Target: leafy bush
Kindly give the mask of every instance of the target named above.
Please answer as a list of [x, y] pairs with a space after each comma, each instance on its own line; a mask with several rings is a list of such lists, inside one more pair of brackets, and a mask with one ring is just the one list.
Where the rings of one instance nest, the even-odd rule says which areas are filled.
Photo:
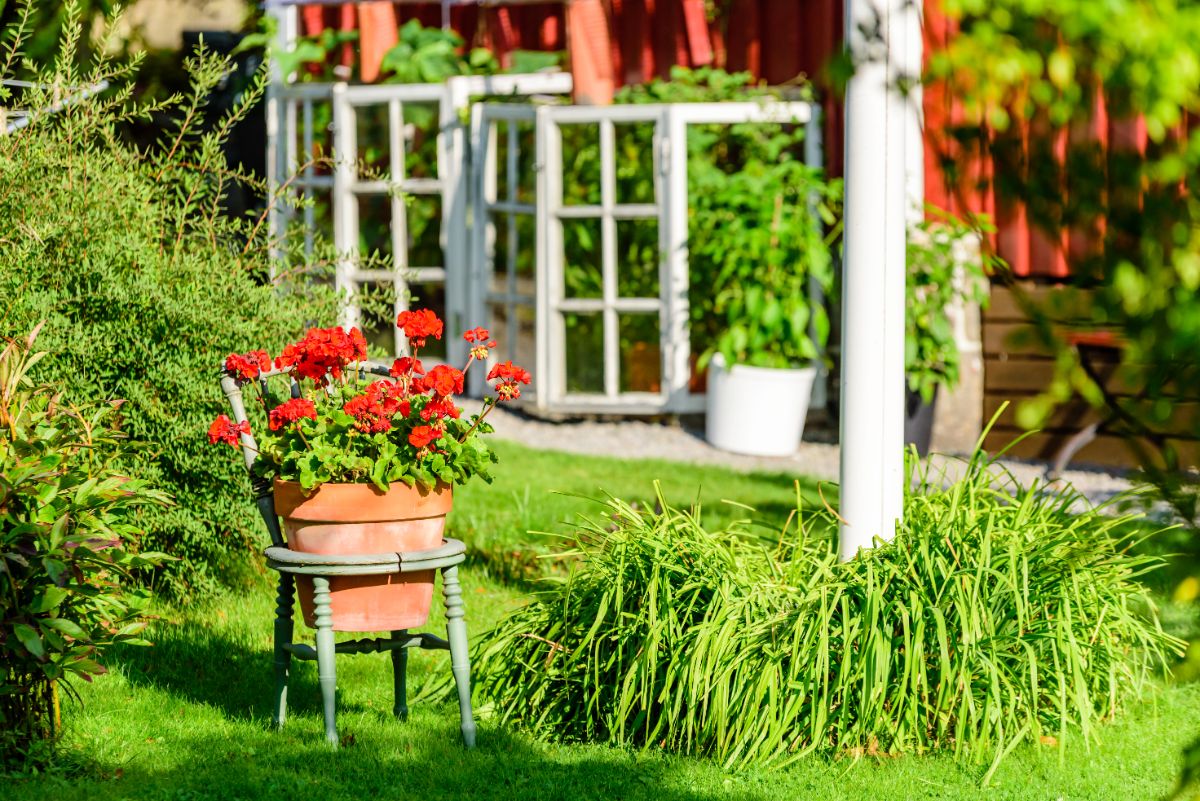
[[732, 172], [710, 168], [692, 179], [697, 191], [691, 197], [693, 224], [689, 239], [690, 261], [701, 266], [696, 280], [713, 296], [712, 312], [719, 321], [719, 334], [704, 356], [720, 351], [727, 365], [742, 364], [764, 367], [791, 367], [816, 362], [828, 336], [829, 322], [824, 305], [810, 303], [812, 282], [828, 295], [834, 287], [833, 245], [838, 236], [837, 211], [841, 196], [840, 181], [826, 182], [820, 169], [806, 165], [793, 153], [794, 134], [779, 132], [766, 143], [764, 158], [747, 162]]
[[917, 488], [907, 496], [905, 522], [895, 540], [842, 564], [822, 531], [834, 522], [820, 514], [772, 545], [751, 538], [744, 524], [708, 532], [695, 514], [670, 508], [647, 514], [614, 499], [607, 503], [608, 518], [581, 525], [582, 560], [571, 576], [554, 584], [483, 637], [476, 654], [477, 685], [503, 721], [522, 725], [545, 737], [645, 745], [716, 757], [728, 765], [784, 763], [810, 752], [899, 754], [946, 749], [970, 758], [1001, 757], [1021, 741], [1097, 735], [1097, 723], [1110, 717], [1143, 688], [1179, 642], [1163, 633], [1138, 575], [1157, 566], [1154, 559], [1128, 553], [1130, 520], [1074, 510], [1082, 499], [1069, 489], [996, 485], [996, 466], [977, 456], [965, 478], [944, 489], [937, 477], [915, 476]]
[[[49, 86], [0, 103], [40, 109], [79, 86], [106, 79], [116, 88], [107, 94], [68, 106], [59, 113], [34, 115], [29, 126], [0, 140], [0, 296], [5, 299], [0, 335], [16, 336], [45, 319], [41, 343], [57, 357], [37, 364], [38, 379], [56, 384], [79, 403], [127, 398], [119, 416], [124, 433], [149, 446], [121, 454], [120, 468], [172, 493], [178, 505], [138, 510], [146, 532], [142, 547], [176, 555], [159, 585], [177, 594], [214, 586], [247, 560], [256, 525], [244, 470], [206, 447], [202, 432], [222, 405], [216, 386], [225, 354], [261, 344], [277, 348], [313, 323], [336, 316], [334, 294], [298, 280], [316, 264], [296, 263], [269, 281], [269, 234], [263, 219], [229, 219], [221, 213], [221, 198], [239, 176], [227, 169], [220, 146], [225, 132], [258, 97], [257, 87], [214, 132], [196, 129], [206, 98], [225, 74], [224, 64], [208, 58], [188, 61], [195, 92], [149, 108], [132, 103], [127, 77], [139, 62], [118, 68], [103, 62], [86, 73], [71, 65], [80, 26], [72, 25], [56, 64], [46, 67], [40, 80]], [[166, 122], [162, 142], [145, 152], [124, 144], [119, 133], [123, 122], [152, 114]], [[20, 58], [20, 31], [8, 31], [8, 63]]]
[[109, 458], [121, 449], [115, 407], [106, 403], [74, 408], [52, 385], [33, 385], [28, 372], [45, 354], [29, 354], [33, 334], [23, 342], [10, 341], [0, 354], [0, 763], [36, 756], [38, 744], [51, 739], [57, 728], [57, 686], [68, 687], [71, 677], [87, 679], [104, 671], [100, 661], [105, 651], [116, 642], [136, 643], [144, 623], [142, 611], [148, 593], [125, 587], [131, 571], [157, 565], [161, 554], [134, 552], [139, 533], [132, 516], [138, 507], [165, 505], [165, 495], [116, 471]]
[[947, 311], [959, 300], [969, 304], [987, 304], [987, 273], [1001, 264], [995, 256], [980, 250], [981, 237], [993, 231], [986, 219], [974, 218], [968, 223], [948, 213], [930, 208], [933, 219], [924, 220], [910, 231], [907, 240], [907, 294], [905, 356], [905, 371], [909, 389], [920, 394], [926, 403], [931, 402], [938, 386], [955, 387], [960, 377], [960, 355]]

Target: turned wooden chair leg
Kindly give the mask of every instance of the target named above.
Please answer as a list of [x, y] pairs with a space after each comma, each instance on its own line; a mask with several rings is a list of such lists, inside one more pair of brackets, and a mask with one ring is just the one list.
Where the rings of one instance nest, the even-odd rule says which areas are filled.
[[292, 654], [286, 647], [291, 645], [294, 632], [293, 612], [294, 608], [294, 579], [292, 574], [281, 572], [279, 576], [274, 637], [275, 702], [273, 708], [273, 722], [276, 727], [281, 727], [286, 723], [287, 707], [287, 696]]
[[[391, 651], [391, 656], [393, 668], [394, 686], [394, 703], [393, 712], [395, 717], [402, 721], [407, 721], [409, 712], [406, 697], [406, 674], [408, 657], [407, 648], [399, 648]], [[399, 640], [407, 637], [407, 630], [391, 631], [392, 640]]]
[[316, 630], [316, 647], [318, 667], [318, 678], [322, 696], [326, 737], [329, 743], [336, 747], [338, 743], [338, 736], [336, 726], [336, 657], [331, 606], [331, 601], [328, 578], [320, 576], [313, 576], [314, 606]]
[[447, 619], [447, 627], [451, 656], [451, 666], [458, 693], [462, 733], [464, 744], [467, 748], [474, 748], [476, 729], [471, 706], [470, 670], [468, 644], [465, 621], [465, 611], [461, 588], [457, 576], [457, 566], [451, 566], [443, 570], [443, 590]]

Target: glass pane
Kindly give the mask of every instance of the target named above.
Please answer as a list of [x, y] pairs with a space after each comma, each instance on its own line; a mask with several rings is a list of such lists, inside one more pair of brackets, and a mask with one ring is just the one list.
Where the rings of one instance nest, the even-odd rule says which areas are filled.
[[536, 348], [535, 309], [529, 304], [500, 304], [490, 304], [489, 330], [498, 344], [492, 355], [493, 361], [511, 361], [532, 371], [536, 358]]
[[294, 154], [295, 164], [288, 167], [300, 172], [307, 166], [311, 166], [314, 175], [330, 175], [332, 171], [328, 164], [314, 164], [319, 159], [330, 157], [332, 151], [331, 132], [332, 108], [329, 104], [314, 102], [311, 107], [311, 123], [312, 130], [311, 149], [307, 148], [305, 142], [305, 134], [306, 120], [303, 103], [296, 102], [296, 137]]
[[604, 393], [603, 322], [600, 314], [569, 314], [564, 314], [566, 351], [566, 390], [571, 393]]
[[512, 345], [513, 339], [511, 333], [509, 305], [501, 303], [494, 303], [489, 306], [490, 320], [484, 324], [498, 344], [496, 349], [492, 356], [500, 361], [514, 360]]
[[357, 157], [360, 163], [359, 174], [368, 179], [378, 179], [387, 180], [389, 176], [390, 155], [388, 105], [355, 106], [354, 110], [357, 126]]
[[599, 205], [601, 201], [600, 170], [599, 127], [594, 124], [569, 124], [560, 126], [562, 136], [563, 200], [564, 205]]
[[406, 178], [437, 178], [437, 151], [438, 103], [404, 103], [403, 108]]
[[[446, 338], [462, 335], [449, 329], [449, 322], [446, 317], [445, 285], [440, 283], [409, 284], [408, 289], [411, 294], [408, 303], [410, 309], [430, 309], [447, 324], [441, 340], [428, 339], [424, 348], [422, 348], [419, 355], [424, 359], [434, 361], [446, 358]], [[426, 366], [433, 366], [428, 362]]]
[[407, 201], [408, 242], [409, 246], [408, 263], [409, 267], [440, 267], [445, 263], [440, 241], [441, 229], [441, 197], [437, 195], [410, 195]]
[[[515, 363], [532, 371], [535, 365], [536, 357], [536, 309], [530, 305], [520, 304], [513, 307], [513, 313], [515, 325], [510, 326], [508, 334], [510, 340], [509, 351], [511, 358]], [[537, 385], [537, 376], [534, 375], [533, 385]]]
[[355, 295], [355, 302], [359, 309], [362, 328], [372, 355], [395, 356], [395, 313], [396, 290], [394, 282], [387, 281], [357, 283]]
[[645, 392], [656, 393], [661, 391], [661, 358], [659, 324], [659, 316], [650, 314], [629, 314], [620, 316], [618, 325], [621, 357], [619, 391], [624, 392]]
[[516, 231], [516, 248], [515, 271], [517, 275], [517, 292], [531, 296], [535, 295], [534, 278], [536, 267], [536, 254], [535, 250], [536, 232], [536, 218], [532, 215], [515, 215]]
[[534, 123], [530, 122], [516, 123], [518, 146], [518, 158], [516, 182], [517, 186], [517, 202], [532, 204], [536, 201], [536, 144]]
[[657, 298], [659, 294], [659, 257], [658, 220], [654, 218], [616, 220], [617, 262], [618, 296], [624, 297]]
[[496, 293], [507, 293], [508, 235], [508, 223], [509, 215], [502, 213], [494, 213], [489, 216], [490, 227], [489, 232], [493, 234], [491, 255], [492, 277], [490, 284], [490, 291]]
[[511, 122], [496, 122], [492, 133], [495, 138], [496, 163], [496, 199], [501, 202], [509, 200], [508, 165], [509, 141], [508, 134]]
[[391, 199], [386, 195], [361, 195], [357, 197], [359, 217], [359, 254], [364, 259], [381, 257], [390, 259], [392, 252]]
[[655, 125], [651, 123], [614, 124], [615, 143], [616, 203], [655, 203], [654, 142]]
[[602, 294], [601, 253], [601, 220], [597, 218], [562, 220], [564, 280], [564, 296], [574, 298], [599, 298]]

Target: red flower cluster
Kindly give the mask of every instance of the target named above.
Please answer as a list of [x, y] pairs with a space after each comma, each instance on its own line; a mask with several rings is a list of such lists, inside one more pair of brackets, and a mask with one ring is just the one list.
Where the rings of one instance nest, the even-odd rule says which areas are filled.
[[390, 375], [397, 378], [406, 376], [419, 375], [425, 372], [423, 366], [419, 359], [412, 357], [405, 356], [396, 359], [389, 371]]
[[443, 323], [432, 310], [425, 309], [413, 311], [405, 311], [400, 313], [397, 318], [397, 326], [402, 329], [408, 338], [412, 347], [416, 349], [424, 346], [427, 338], [431, 336], [436, 339], [441, 339], [443, 331]]
[[255, 350], [242, 354], [230, 354], [226, 359], [224, 365], [226, 371], [236, 378], [243, 380], [251, 380], [256, 378], [263, 372], [271, 370], [271, 361], [267, 352], [263, 350]]
[[271, 431], [276, 431], [284, 427], [289, 426], [304, 418], [316, 420], [317, 416], [315, 405], [312, 401], [305, 398], [293, 398], [271, 410], [269, 414], [269, 426]]
[[487, 376], [487, 380], [499, 380], [495, 387], [500, 401], [513, 400], [520, 397], [519, 383], [527, 385], [531, 382], [531, 374], [526, 370], [509, 362], [495, 364]]
[[474, 343], [470, 350], [471, 359], [482, 361], [487, 359], [491, 349], [496, 347], [497, 344], [495, 340], [490, 340], [490, 334], [487, 329], [479, 327], [464, 332], [463, 337], [468, 343]]
[[411, 445], [419, 450], [423, 449], [441, 436], [442, 431], [432, 426], [426, 425], [414, 427], [409, 435], [408, 440]]
[[301, 342], [287, 345], [275, 361], [276, 368], [290, 368], [298, 377], [312, 379], [319, 385], [327, 384], [329, 375], [339, 380], [345, 367], [352, 362], [365, 360], [367, 356], [367, 346], [364, 336], [358, 328], [351, 328], [348, 332], [339, 327], [325, 329], [311, 328]]
[[345, 412], [355, 418], [357, 429], [365, 433], [378, 433], [390, 430], [392, 426], [392, 419], [397, 413], [406, 418], [411, 411], [411, 404], [405, 397], [404, 388], [398, 383], [386, 381], [376, 381], [367, 387], [365, 392], [352, 398], [344, 404], [343, 408]]
[[420, 387], [425, 390], [432, 391], [437, 395], [445, 397], [462, 393], [464, 388], [464, 376], [462, 372], [455, 368], [445, 365], [438, 365], [430, 370], [420, 381]]
[[226, 414], [221, 414], [213, 421], [208, 431], [208, 437], [210, 444], [224, 443], [237, 448], [239, 445], [238, 434], [251, 434], [250, 426], [246, 420], [236, 424]]
[[420, 417], [426, 421], [437, 421], [443, 418], [450, 418], [457, 419], [460, 415], [460, 411], [451, 398], [443, 396], [433, 396], [420, 411]]

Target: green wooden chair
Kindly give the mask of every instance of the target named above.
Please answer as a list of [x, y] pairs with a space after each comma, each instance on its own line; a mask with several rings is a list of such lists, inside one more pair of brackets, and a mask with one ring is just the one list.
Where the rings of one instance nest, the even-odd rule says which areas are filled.
[[[457, 687], [463, 743], [468, 749], [474, 746], [476, 730], [471, 705], [469, 656], [462, 591], [457, 577], [458, 565], [465, 560], [465, 545], [459, 540], [447, 538], [436, 548], [416, 552], [351, 555], [321, 555], [292, 551], [287, 547], [275, 509], [271, 482], [251, 477], [252, 487], [257, 506], [273, 543], [265, 551], [267, 565], [279, 573], [274, 630], [274, 669], [276, 681], [273, 720], [278, 728], [286, 722], [288, 682], [293, 658], [317, 662], [323, 705], [326, 738], [335, 748], [339, 740], [336, 725], [336, 654], [390, 652], [393, 666], [394, 694], [393, 714], [400, 720], [407, 719], [406, 681], [407, 649], [416, 648], [450, 650], [452, 673]], [[328, 583], [331, 576], [393, 574], [440, 570], [447, 621], [447, 640], [429, 633], [391, 632], [388, 638], [362, 639], [335, 644]], [[313, 577], [316, 647], [294, 642], [295, 577], [299, 575]], [[234, 420], [239, 423], [247, 419], [240, 382], [222, 371], [221, 385], [231, 407]], [[258, 451], [252, 435], [240, 436], [245, 467], [250, 468]], [[388, 377], [388, 368], [380, 365], [369, 365], [370, 372]], [[269, 371], [258, 379], [262, 381], [282, 371]], [[293, 382], [292, 395], [299, 396], [299, 387]]]

